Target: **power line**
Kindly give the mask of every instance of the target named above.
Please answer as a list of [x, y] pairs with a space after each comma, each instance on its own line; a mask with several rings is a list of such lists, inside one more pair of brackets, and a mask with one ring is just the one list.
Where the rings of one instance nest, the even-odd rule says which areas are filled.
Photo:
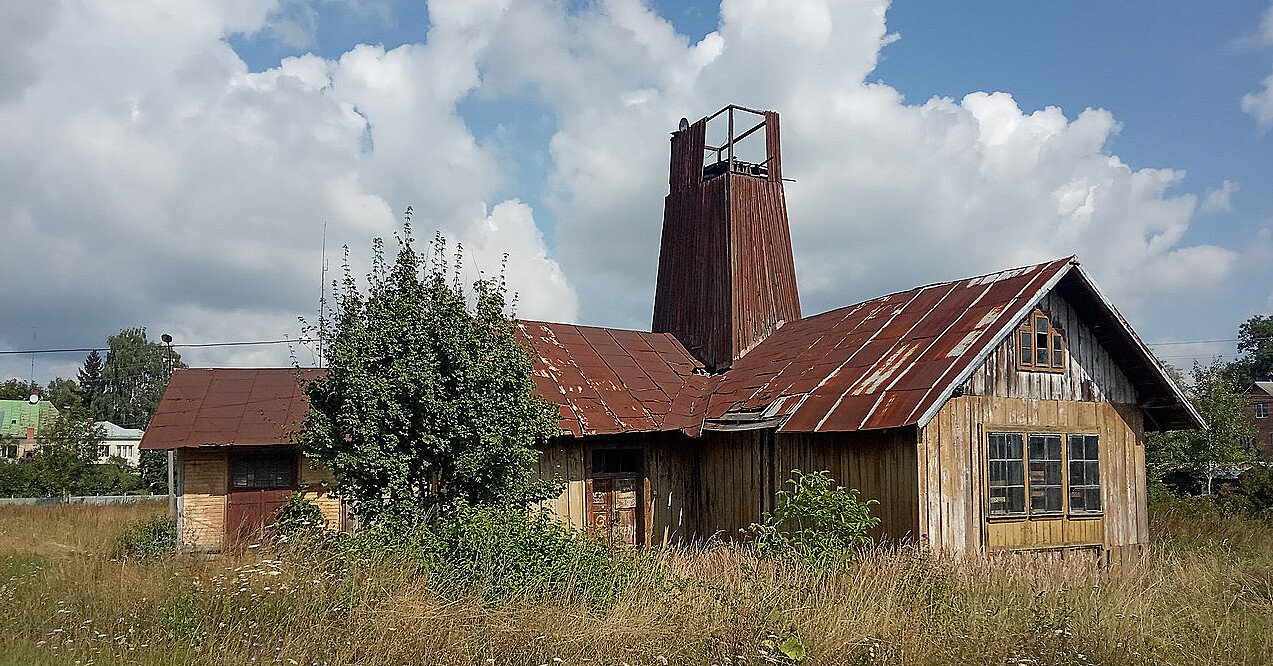
[[[233, 347], [317, 342], [318, 338], [296, 338], [292, 339], [249, 341], [240, 341], [224, 342], [171, 344], [171, 348], [181, 348], [185, 349], [198, 348]], [[43, 354], [100, 352], [109, 351], [109, 347], [84, 347], [82, 348], [41, 349], [15, 350], [0, 350], [0, 355]]]

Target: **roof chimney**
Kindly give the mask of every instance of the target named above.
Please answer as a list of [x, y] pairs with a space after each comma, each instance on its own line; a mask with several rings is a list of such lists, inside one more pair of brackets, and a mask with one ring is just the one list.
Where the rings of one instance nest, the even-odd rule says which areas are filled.
[[[672, 333], [712, 371], [723, 371], [783, 323], [801, 318], [782, 180], [778, 114], [731, 105], [690, 125], [685, 120], [671, 138], [670, 194], [666, 197], [652, 331]], [[718, 139], [708, 144], [708, 135]]]

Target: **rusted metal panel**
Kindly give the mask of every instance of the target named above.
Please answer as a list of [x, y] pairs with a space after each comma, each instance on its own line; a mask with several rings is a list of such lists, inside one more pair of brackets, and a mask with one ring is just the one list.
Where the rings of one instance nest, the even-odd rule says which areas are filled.
[[[712, 371], [721, 371], [777, 329], [781, 322], [798, 321], [800, 313], [780, 165], [777, 115], [732, 106], [672, 134], [670, 192], [666, 198], [652, 330], [672, 333]], [[740, 140], [756, 141], [751, 134], [764, 128], [765, 162], [755, 165], [736, 160], [733, 146]], [[728, 113], [730, 130], [722, 146], [706, 145], [707, 120]], [[750, 117], [735, 132], [734, 112]], [[704, 154], [714, 155], [715, 160], [704, 168]], [[750, 125], [759, 115], [760, 125]]]
[[312, 369], [272, 368], [268, 369], [178, 369], [173, 374], [140, 445], [144, 449], [170, 449], [201, 446], [248, 446], [292, 443], [291, 435], [307, 411], [307, 403], [300, 384], [318, 377], [321, 371]]
[[994, 335], [1031, 300], [1041, 298], [1040, 290], [1073, 265], [1071, 257], [1030, 267], [912, 289], [811, 317], [783, 327], [738, 361], [724, 377], [715, 393], [732, 398], [728, 403], [713, 396], [708, 409], [708, 419], [720, 419], [736, 405], [748, 409], [760, 409], [780, 395], [797, 395], [796, 406], [782, 408], [791, 414], [782, 427], [783, 432], [830, 432], [890, 428], [912, 425], [935, 402], [944, 401], [946, 385], [976, 359]]

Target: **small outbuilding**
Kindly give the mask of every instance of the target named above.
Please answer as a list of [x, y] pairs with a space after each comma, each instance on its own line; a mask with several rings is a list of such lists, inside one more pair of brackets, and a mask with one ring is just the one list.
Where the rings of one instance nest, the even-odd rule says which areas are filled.
[[[1135, 556], [1148, 541], [1144, 444], [1145, 431], [1202, 427], [1202, 421], [1159, 363], [1073, 257], [914, 288], [804, 318], [801, 314], [787, 219], [777, 114], [731, 106], [672, 133], [671, 162], [651, 332], [529, 321], [519, 322], [518, 332], [535, 358], [536, 393], [559, 405], [561, 432], [541, 452], [538, 474], [564, 482], [563, 494], [545, 504], [563, 520], [609, 542], [644, 545], [694, 541], [717, 535], [731, 538], [771, 509], [792, 470], [821, 470], [879, 502], [877, 536], [955, 553], [1041, 549], [1096, 558]], [[296, 382], [322, 370], [177, 370], [147, 433], [142, 448], [177, 448], [182, 538], [195, 547], [216, 548], [243, 529], [244, 520], [265, 521], [280, 494], [249, 500], [238, 493], [329, 484], [330, 476], [309, 469], [285, 435], [305, 410]], [[324, 510], [341, 525], [340, 500], [325, 499]], [[707, 143], [710, 125], [721, 125], [720, 143]]]

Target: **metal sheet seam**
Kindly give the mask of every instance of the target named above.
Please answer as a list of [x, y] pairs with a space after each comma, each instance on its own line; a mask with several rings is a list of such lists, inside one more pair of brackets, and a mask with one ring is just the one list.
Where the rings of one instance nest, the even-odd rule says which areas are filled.
[[[891, 389], [904, 377], [906, 373], [900, 373], [885, 387], [880, 396], [863, 417], [857, 428], [860, 428], [868, 422]], [[937, 311], [939, 305], [956, 290], [960, 282], [951, 282], [951, 288], [931, 307], [929, 312], [919, 319], [906, 333], [911, 332], [932, 313]], [[918, 356], [922, 357], [940, 341], [945, 334], [957, 323], [959, 317], [955, 317], [939, 335], [934, 336], [929, 344]], [[993, 283], [991, 283], [966, 307], [965, 311], [969, 310], [979, 302], [989, 291]], [[904, 335], [899, 340], [904, 339]]]
[[[580, 433], [582, 436], [584, 429], [584, 422], [579, 413], [563, 389], [559, 374], [554, 375], [552, 368], [554, 367], [550, 360], [536, 349], [536, 353], [543, 364], [545, 370], [562, 396], [564, 403], [574, 416], [575, 422], [579, 424]], [[559, 348], [565, 350], [564, 345], [557, 340], [555, 334], [550, 327], [544, 324], [538, 324], [545, 332], [544, 338]], [[578, 366], [574, 364], [573, 358], [568, 356], [567, 360], [578, 370]], [[525, 325], [521, 325], [525, 331]], [[529, 339], [529, 330], [527, 333]]]
[[[632, 351], [618, 341], [609, 329], [604, 329], [608, 337], [623, 349], [626, 354], [632, 359], [638, 369], [646, 378], [649, 382], [655, 386], [658, 391], [664, 395], [665, 399], [668, 399], [670, 405], [670, 397], [661, 385], [652, 378], [646, 371], [644, 366], [632, 355]], [[669, 369], [675, 372], [675, 369], [670, 366], [660, 355], [659, 360]], [[645, 408], [644, 403], [637, 401], [646, 412], [648, 416], [653, 417], [649, 410]], [[654, 348], [647, 343], [645, 343], [647, 347]], [[608, 361], [606, 367], [610, 367]], [[614, 373], [618, 376], [617, 372]]]
[[[1033, 296], [1011, 316], [1006, 319], [1004, 324], [978, 352], [953, 380], [942, 387], [944, 374], [925, 395], [917, 407], [924, 405], [929, 394], [941, 387], [938, 398], [932, 401], [928, 408], [916, 422], [917, 428], [924, 428], [937, 413], [953, 393], [954, 389], [966, 381], [986, 360], [1029, 313], [1033, 308], [1036, 301], [1056, 286], [1076, 263], [1073, 255], [1065, 259], [1050, 262], [1049, 265], [1063, 261], [1067, 264], [1041, 286], [1033, 291]], [[1033, 278], [1017, 292], [1012, 300], [1020, 299], [1034, 282]]]
[[1205, 420], [1192, 404], [1162, 365], [1155, 354], [1146, 346], [1133, 329], [1113, 304], [1104, 295], [1097, 287], [1095, 282], [1075, 257], [1074, 262], [1074, 268], [1083, 281], [1084, 285], [1095, 295], [1100, 303], [1109, 310], [1115, 319], [1134, 342], [1143, 355], [1150, 361], [1152, 366], [1171, 389], [1181, 403], [1195, 420], [1205, 428], [1208, 427]]
[[[810, 396], [834, 377], [863, 349], [876, 339], [900, 313], [904, 311], [906, 307], [928, 289], [926, 287], [916, 290], [913, 296], [900, 308], [894, 310], [892, 316], [871, 335], [867, 340], [833, 371], [824, 378], [814, 387], [807, 392], [802, 400], [793, 410], [793, 414], [798, 413]], [[822, 418], [812, 430], [818, 432], [830, 416], [843, 400], [846, 394], [842, 393], [832, 406], [828, 409]]]
[[[598, 386], [575, 362], [572, 354], [571, 362], [579, 371], [584, 380], [597, 395], [599, 403], [612, 420], [626, 430], [627, 426], [614, 412], [607, 403], [602, 392], [598, 390]], [[614, 370], [606, 361], [604, 356], [589, 342], [587, 338], [580, 333], [580, 338], [614, 376], [618, 379], [618, 374]], [[642, 405], [641, 408], [649, 418], [649, 413]], [[584, 424], [581, 420], [581, 431], [585, 430]], [[607, 337], [612, 337], [607, 333]]]

